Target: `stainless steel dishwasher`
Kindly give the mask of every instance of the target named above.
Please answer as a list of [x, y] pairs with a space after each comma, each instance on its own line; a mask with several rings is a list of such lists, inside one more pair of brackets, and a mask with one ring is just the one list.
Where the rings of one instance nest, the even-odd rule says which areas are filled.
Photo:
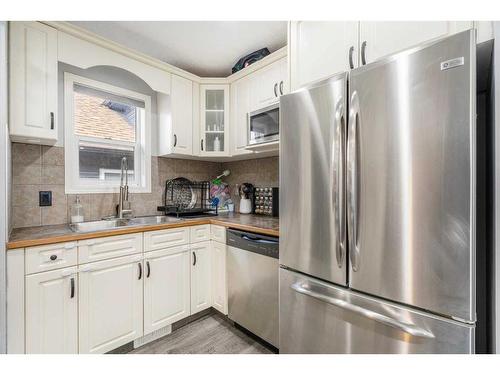
[[228, 229], [226, 239], [228, 250], [227, 254], [228, 290], [228, 315], [230, 319], [274, 346], [278, 349], [279, 335], [279, 238], [261, 235], [232, 229]]

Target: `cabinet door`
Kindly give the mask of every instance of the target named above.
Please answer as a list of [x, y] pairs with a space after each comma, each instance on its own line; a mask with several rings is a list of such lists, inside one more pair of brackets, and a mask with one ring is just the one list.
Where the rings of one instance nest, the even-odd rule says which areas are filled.
[[175, 322], [190, 315], [190, 257], [189, 246], [182, 246], [158, 251], [154, 251], [148, 254], [145, 260], [144, 308], [144, 334], [148, 334], [152, 332]]
[[79, 352], [92, 354], [108, 352], [143, 335], [143, 281], [144, 273], [141, 256], [135, 255], [93, 263], [80, 267], [79, 280], [80, 287], [79, 304]]
[[350, 52], [352, 48], [352, 62], [354, 67], [358, 67], [358, 22], [342, 22], [292, 21], [290, 25], [290, 76], [291, 80], [290, 85], [292, 91], [309, 83], [350, 69]]
[[16, 99], [10, 101], [10, 129], [11, 139], [15, 141], [33, 142], [45, 144], [54, 144], [57, 140], [57, 30], [37, 22], [15, 22], [10, 22], [10, 89], [11, 97]]
[[472, 27], [472, 22], [468, 21], [457, 22], [445, 21], [415, 21], [393, 22], [385, 21], [387, 22], [360, 22], [360, 52], [361, 60], [363, 60], [363, 49], [366, 63], [372, 62], [382, 57], [405, 49], [435, 38], [441, 37], [468, 29]]
[[280, 96], [284, 95], [289, 93], [289, 83], [288, 64], [288, 60], [286, 57], [279, 60], [280, 74], [279, 88]]
[[279, 95], [280, 97], [279, 87], [281, 79], [281, 69], [280, 60], [260, 69], [252, 74], [251, 99], [251, 111], [259, 109], [278, 101]]
[[213, 241], [211, 242], [212, 248], [212, 288], [212, 306], [223, 314], [227, 314], [227, 295], [226, 272], [226, 244]]
[[251, 87], [252, 81], [250, 77], [245, 77], [233, 83], [231, 87], [231, 109], [232, 107], [231, 116], [231, 133], [232, 137], [231, 150], [231, 155], [251, 154], [252, 152], [245, 149], [248, 143], [248, 115], [251, 110]]
[[208, 308], [211, 307], [211, 252], [210, 241], [207, 241], [191, 245], [191, 315]]
[[73, 267], [60, 270], [44, 272], [32, 275], [26, 276], [26, 353], [76, 354], [78, 349], [77, 267]]
[[201, 104], [200, 155], [205, 156], [227, 156], [229, 153], [228, 143], [229, 97], [229, 85], [200, 85], [201, 99]]
[[180, 154], [191, 155], [192, 153], [193, 116], [193, 82], [187, 79], [172, 74], [171, 89], [172, 131], [172, 142], [173, 153]]

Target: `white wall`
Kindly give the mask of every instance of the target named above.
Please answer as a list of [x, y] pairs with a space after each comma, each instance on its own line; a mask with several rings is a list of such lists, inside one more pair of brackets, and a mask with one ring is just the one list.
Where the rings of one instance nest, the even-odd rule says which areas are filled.
[[10, 207], [8, 194], [10, 182], [10, 142], [8, 138], [7, 123], [8, 116], [7, 109], [8, 105], [7, 94], [7, 21], [0, 21], [0, 353], [6, 353], [6, 263], [5, 259], [6, 255], [5, 246], [7, 239], [9, 228], [9, 207]]
[[[494, 306], [495, 310], [494, 323], [495, 336], [494, 343], [494, 349], [497, 354], [500, 353], [500, 197], [496, 197], [500, 187], [500, 132], [498, 127], [500, 124], [500, 47], [495, 42], [493, 61], [493, 79], [494, 111], [494, 157], [494, 187], [493, 191], [494, 201], [494, 250], [495, 273], [494, 277], [495, 281], [494, 289], [495, 297]], [[494, 22], [494, 36], [496, 42], [500, 42], [500, 22]]]

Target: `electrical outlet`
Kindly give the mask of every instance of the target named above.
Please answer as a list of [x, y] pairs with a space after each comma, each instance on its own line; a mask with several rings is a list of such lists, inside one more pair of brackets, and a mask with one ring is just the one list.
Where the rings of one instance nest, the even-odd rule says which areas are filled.
[[52, 192], [50, 191], [39, 191], [39, 206], [52, 206]]

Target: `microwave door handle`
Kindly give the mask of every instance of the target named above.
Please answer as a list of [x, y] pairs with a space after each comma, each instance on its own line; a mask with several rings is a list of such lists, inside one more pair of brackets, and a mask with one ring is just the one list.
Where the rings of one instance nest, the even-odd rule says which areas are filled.
[[344, 169], [343, 165], [344, 161], [344, 114], [343, 97], [337, 103], [334, 117], [335, 125], [334, 139], [332, 147], [333, 184], [332, 189], [333, 208], [335, 217], [334, 216], [336, 239], [337, 239], [335, 247], [337, 264], [339, 268], [343, 268], [345, 249], [345, 228], [344, 217], [345, 213], [344, 208]]
[[359, 163], [358, 138], [360, 117], [359, 114], [359, 100], [357, 92], [355, 90], [351, 95], [348, 127], [347, 146], [347, 211], [349, 243], [349, 255], [351, 262], [351, 266], [354, 272], [358, 271], [360, 266], [360, 254], [358, 240], [359, 227], [358, 220], [359, 209], [358, 205], [359, 183]]
[[337, 298], [328, 294], [326, 290], [315, 287], [315, 283], [308, 281], [299, 282], [290, 285], [290, 288], [299, 293], [316, 299], [329, 304], [351, 312], [380, 323], [400, 330], [413, 336], [431, 339], [435, 337], [433, 333], [423, 328], [410, 323], [406, 323], [377, 312], [355, 304], [343, 299]]

